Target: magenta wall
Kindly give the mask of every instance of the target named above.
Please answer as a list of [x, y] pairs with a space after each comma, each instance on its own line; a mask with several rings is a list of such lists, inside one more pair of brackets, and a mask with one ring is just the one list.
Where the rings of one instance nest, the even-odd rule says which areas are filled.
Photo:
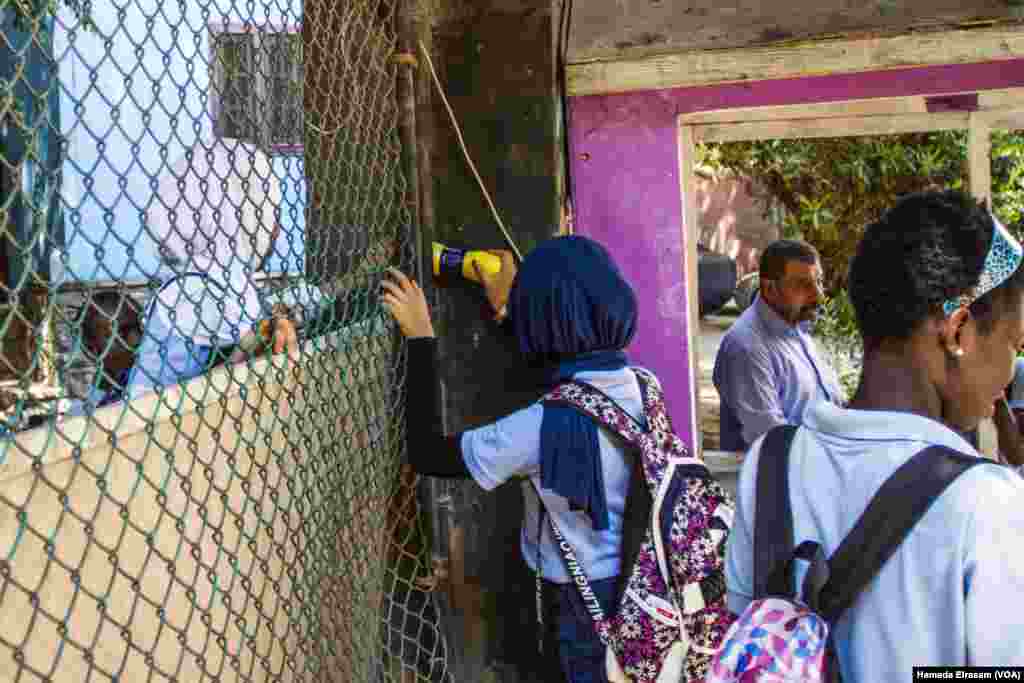
[[1000, 62], [893, 70], [879, 72], [791, 79], [600, 96], [573, 97], [570, 103], [570, 143], [576, 232], [596, 238], [610, 249], [635, 288], [641, 303], [639, 332], [629, 351], [633, 362], [655, 371], [662, 380], [676, 429], [689, 444], [695, 443], [690, 417], [695, 392], [687, 361], [689, 341], [684, 260], [685, 248], [676, 135], [676, 116], [703, 110], [957, 92], [1024, 86], [1024, 59]]

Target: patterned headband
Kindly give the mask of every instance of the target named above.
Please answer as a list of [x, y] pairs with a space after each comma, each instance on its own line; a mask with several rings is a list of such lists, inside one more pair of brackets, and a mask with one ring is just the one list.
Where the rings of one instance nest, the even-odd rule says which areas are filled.
[[942, 306], [947, 317], [960, 308], [968, 306], [982, 296], [1007, 280], [1017, 269], [1024, 258], [1024, 249], [993, 214], [992, 218], [994, 225], [993, 236], [978, 284], [960, 296], [946, 301]]

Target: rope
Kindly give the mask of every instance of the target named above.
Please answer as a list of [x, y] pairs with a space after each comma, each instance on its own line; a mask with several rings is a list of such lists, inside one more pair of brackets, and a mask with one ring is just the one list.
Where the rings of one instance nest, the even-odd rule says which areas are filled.
[[489, 206], [493, 216], [499, 227], [507, 244], [515, 255], [516, 259], [521, 262], [523, 258], [521, 253], [505, 226], [470, 156], [465, 144], [457, 118], [450, 105], [440, 82], [429, 54], [421, 40], [418, 45], [425, 58], [437, 90], [447, 110], [455, 131], [464, 156]]

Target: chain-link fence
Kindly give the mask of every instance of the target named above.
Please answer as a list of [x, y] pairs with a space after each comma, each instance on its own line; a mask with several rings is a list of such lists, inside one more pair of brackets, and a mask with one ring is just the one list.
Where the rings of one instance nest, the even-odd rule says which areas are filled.
[[410, 266], [415, 251], [397, 132], [395, 1], [241, 0], [13, 0], [0, 5], [0, 609], [0, 681], [447, 681], [446, 654], [425, 560], [428, 551], [415, 478], [400, 468], [404, 409], [401, 347], [376, 298], [380, 272], [388, 265]]

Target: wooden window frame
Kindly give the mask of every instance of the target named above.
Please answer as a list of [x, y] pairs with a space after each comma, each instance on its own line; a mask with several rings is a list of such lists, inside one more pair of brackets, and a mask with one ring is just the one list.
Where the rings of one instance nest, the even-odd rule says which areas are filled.
[[[239, 35], [250, 36], [255, 45], [257, 58], [261, 61], [255, 70], [259, 73], [266, 73], [270, 70], [265, 61], [268, 54], [262, 47], [263, 36], [284, 34], [293, 35], [301, 34], [301, 24], [255, 24], [236, 22], [210, 22], [208, 26], [209, 34], [209, 64], [210, 72], [209, 109], [213, 124], [214, 134], [220, 137], [219, 122], [223, 114], [221, 95], [224, 85], [223, 65], [217, 54], [217, 39], [224, 35]], [[259, 139], [250, 141], [276, 155], [302, 155], [304, 146], [302, 142], [277, 143], [270, 141], [269, 117], [261, 117]], [[255, 79], [254, 89], [250, 97], [253, 101], [253, 108], [258, 110], [258, 103], [266, 103], [268, 95], [267, 91], [269, 80], [265, 78]], [[302, 107], [301, 93], [297, 103]]]
[[[695, 165], [696, 146], [700, 143], [752, 140], [826, 138], [967, 129], [970, 192], [977, 197], [990, 201], [990, 138], [992, 130], [1024, 128], [1024, 87], [971, 93], [941, 93], [943, 98], [953, 95], [977, 95], [977, 106], [971, 111], [928, 111], [928, 96], [869, 99], [822, 103], [726, 109], [679, 115], [677, 122], [678, 155], [685, 249], [685, 273], [688, 289], [688, 326], [692, 337], [700, 330], [698, 308], [697, 244], [699, 235], [696, 198], [697, 176]], [[700, 403], [699, 391], [695, 391], [689, 418], [698, 452], [703, 450], [698, 418]], [[694, 383], [699, 379], [699, 344], [691, 344], [687, 360]], [[720, 457], [727, 454], [708, 451]]]

